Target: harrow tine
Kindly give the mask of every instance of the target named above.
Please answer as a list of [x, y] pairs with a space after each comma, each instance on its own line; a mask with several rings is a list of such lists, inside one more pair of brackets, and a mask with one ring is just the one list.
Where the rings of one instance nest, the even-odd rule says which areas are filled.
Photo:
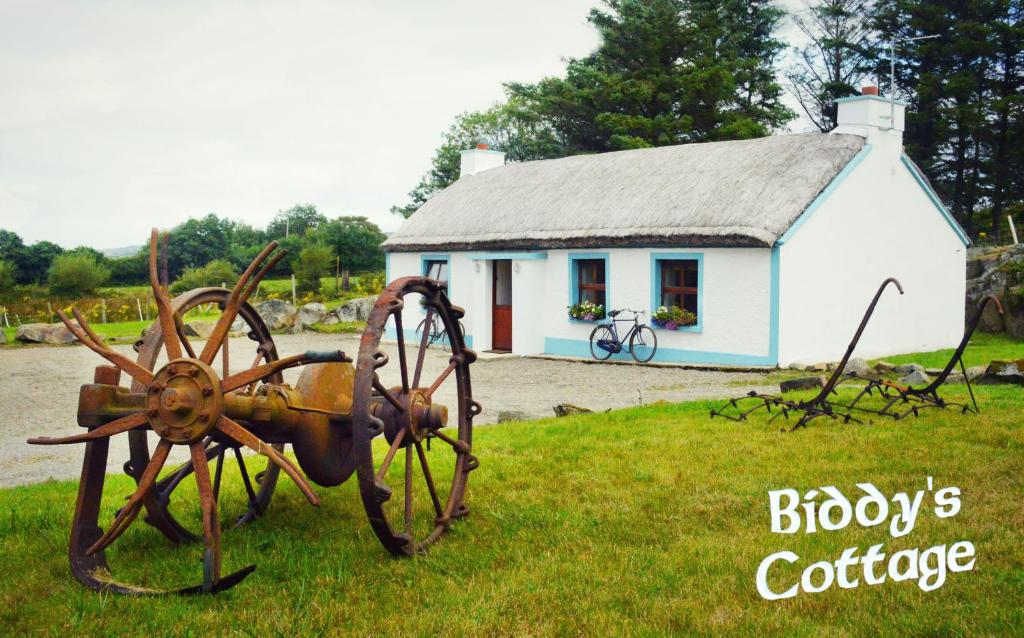
[[72, 322], [62, 310], [57, 310], [56, 314], [64, 324], [76, 337], [82, 343], [139, 382], [149, 386], [153, 379], [152, 372], [124, 356], [106, 347], [100, 342], [93, 341], [81, 326]]
[[204, 532], [204, 591], [209, 591], [216, 585], [220, 578], [221, 562], [220, 539], [221, 531], [214, 488], [211, 484], [208, 462], [204, 446], [199, 442], [195, 442], [190, 445], [191, 456], [193, 463], [193, 471], [200, 497]]
[[181, 358], [182, 352], [174, 320], [174, 313], [168, 295], [159, 278], [158, 263], [158, 245], [159, 235], [158, 230], [154, 228], [151, 232], [149, 266], [150, 264], [150, 282], [158, 312], [158, 318], [164, 340], [164, 346], [170, 360]]
[[225, 416], [220, 416], [216, 428], [240, 444], [245, 446], [270, 459], [289, 475], [313, 506], [319, 506], [320, 502], [312, 489], [293, 464], [285, 457], [270, 445], [264, 442], [236, 422]]
[[52, 445], [88, 442], [126, 432], [140, 426], [144, 425], [149, 421], [145, 413], [139, 412], [118, 419], [93, 429], [83, 434], [64, 437], [39, 437], [27, 439], [28, 444], [41, 445]]
[[116, 517], [110, 528], [91, 546], [86, 551], [86, 555], [92, 555], [105, 549], [125, 531], [135, 519], [143, 505], [143, 499], [153, 486], [158, 475], [166, 460], [172, 446], [170, 442], [162, 439], [159, 443], [139, 482], [138, 487]]

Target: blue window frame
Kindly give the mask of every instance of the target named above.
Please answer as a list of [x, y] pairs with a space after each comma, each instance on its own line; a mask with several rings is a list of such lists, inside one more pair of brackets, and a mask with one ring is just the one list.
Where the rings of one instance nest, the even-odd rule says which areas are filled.
[[569, 253], [569, 280], [570, 304], [574, 305], [586, 300], [603, 305], [607, 312], [610, 308], [610, 274], [608, 253]]
[[438, 280], [450, 286], [450, 255], [444, 254], [423, 254], [421, 257], [421, 275]]
[[677, 306], [695, 313], [697, 317], [697, 323], [692, 326], [679, 327], [679, 331], [701, 332], [703, 325], [703, 278], [704, 270], [702, 253], [651, 253], [651, 312], [656, 311], [659, 306]]

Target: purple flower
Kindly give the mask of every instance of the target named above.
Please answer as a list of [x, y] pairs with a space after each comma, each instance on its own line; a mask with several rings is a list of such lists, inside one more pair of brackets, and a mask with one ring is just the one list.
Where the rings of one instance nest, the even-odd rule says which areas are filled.
[[664, 327], [669, 330], [675, 330], [678, 328], [677, 324], [671, 321], [669, 321], [664, 323]]

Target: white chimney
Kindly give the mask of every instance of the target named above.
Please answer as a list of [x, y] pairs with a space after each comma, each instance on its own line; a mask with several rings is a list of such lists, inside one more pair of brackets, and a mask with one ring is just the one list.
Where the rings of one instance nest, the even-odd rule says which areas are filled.
[[902, 134], [904, 130], [905, 112], [906, 103], [898, 100], [892, 100], [878, 95], [878, 88], [874, 86], [864, 86], [861, 95], [837, 99], [837, 126], [831, 133], [859, 135], [866, 138], [870, 143], [895, 144], [902, 149]]
[[461, 151], [460, 174], [460, 178], [498, 167], [503, 166], [505, 162], [505, 152], [490, 150], [488, 144], [480, 142], [474, 149]]

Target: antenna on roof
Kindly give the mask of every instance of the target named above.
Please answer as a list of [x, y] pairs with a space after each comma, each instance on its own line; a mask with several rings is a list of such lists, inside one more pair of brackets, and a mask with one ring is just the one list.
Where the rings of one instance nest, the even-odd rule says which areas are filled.
[[891, 130], [894, 126], [895, 112], [895, 94], [896, 90], [895, 83], [896, 51], [896, 42], [905, 43], [936, 38], [941, 37], [938, 34], [930, 35], [906, 38], [898, 38], [894, 37], [889, 41], [890, 57], [890, 81], [889, 100], [890, 104], [889, 127]]

